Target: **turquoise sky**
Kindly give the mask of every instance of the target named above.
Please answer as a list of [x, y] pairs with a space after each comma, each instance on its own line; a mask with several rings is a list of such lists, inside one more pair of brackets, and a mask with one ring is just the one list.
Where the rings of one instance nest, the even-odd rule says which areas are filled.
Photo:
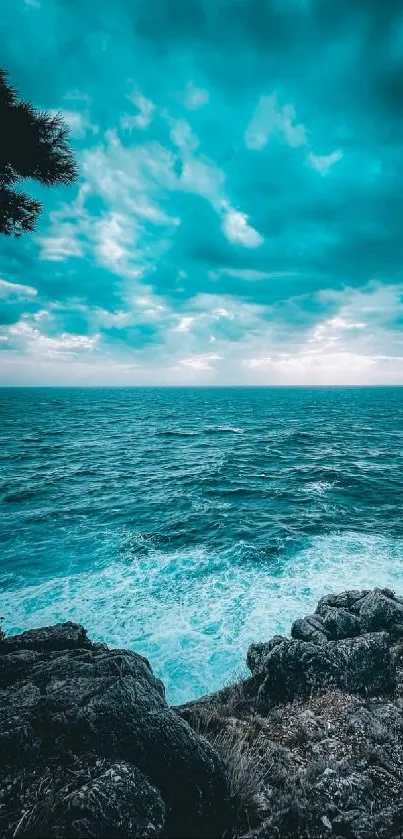
[[37, 234], [0, 241], [0, 383], [7, 384], [214, 384], [403, 383], [403, 7], [399, 0], [129, 0], [2, 0], [0, 32], [2, 63], [22, 95], [39, 107], [64, 111], [80, 167], [80, 182], [72, 188], [32, 189], [43, 200], [44, 210]]

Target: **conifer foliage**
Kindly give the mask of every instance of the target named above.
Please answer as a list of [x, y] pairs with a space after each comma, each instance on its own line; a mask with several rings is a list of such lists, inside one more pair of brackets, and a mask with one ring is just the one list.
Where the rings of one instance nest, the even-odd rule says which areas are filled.
[[46, 186], [59, 184], [66, 185], [73, 183], [77, 177], [77, 169], [73, 153], [69, 144], [69, 132], [61, 113], [53, 114], [37, 110], [29, 103], [21, 100], [16, 89], [9, 83], [7, 73], [0, 69], [0, 233], [17, 236], [34, 230], [42, 207], [40, 202], [19, 189], [19, 183], [28, 179], [33, 179]]

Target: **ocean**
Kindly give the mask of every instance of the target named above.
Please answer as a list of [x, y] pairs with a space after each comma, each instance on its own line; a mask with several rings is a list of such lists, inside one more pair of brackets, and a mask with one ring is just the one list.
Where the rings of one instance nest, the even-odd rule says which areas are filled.
[[387, 586], [403, 593], [403, 388], [328, 388], [25, 388], [0, 390], [0, 538], [1, 542], [0, 609], [6, 631], [15, 632], [68, 619], [84, 624], [92, 638], [137, 651], [149, 658], [155, 673], [164, 680], [170, 702], [182, 702], [222, 687], [244, 672], [248, 643], [267, 639], [275, 633], [289, 633], [292, 620], [310, 612], [322, 594], [347, 588]]

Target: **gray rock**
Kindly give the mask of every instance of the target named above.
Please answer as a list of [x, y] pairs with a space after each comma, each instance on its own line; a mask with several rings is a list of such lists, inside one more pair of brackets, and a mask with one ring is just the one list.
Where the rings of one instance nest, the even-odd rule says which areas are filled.
[[302, 641], [284, 639], [270, 650], [260, 666], [262, 679], [257, 698], [257, 707], [260, 712], [271, 702], [287, 702], [298, 696], [307, 696], [316, 691], [322, 691], [332, 685], [348, 692], [371, 696], [390, 693], [396, 687], [396, 667], [391, 654], [386, 633], [373, 633], [362, 637], [329, 642], [320, 645]]
[[295, 639], [314, 642], [312, 643], [322, 644], [329, 640], [337, 640], [347, 638], [355, 637], [361, 633], [361, 624], [359, 618], [354, 614], [343, 607], [338, 607], [323, 604], [321, 608], [321, 614], [315, 614], [295, 621], [292, 626], [291, 631], [291, 636]]
[[90, 648], [94, 646], [88, 638], [87, 633], [83, 626], [69, 622], [48, 627], [29, 630], [19, 635], [10, 636], [6, 636], [2, 643], [2, 653], [11, 652], [18, 650], [38, 650], [43, 653], [47, 650], [51, 651]]
[[351, 590], [336, 594], [329, 594], [320, 599], [314, 614], [322, 615], [330, 607], [339, 608], [343, 608], [356, 614], [359, 612], [360, 604], [364, 597], [370, 593], [369, 590]]
[[[147, 661], [134, 653], [107, 649], [99, 645], [91, 645], [81, 627], [70, 625], [66, 630], [58, 626], [16, 637], [0, 644], [0, 658], [2, 662], [2, 689], [0, 693], [0, 785], [12, 786], [23, 765], [42, 772], [42, 767], [53, 763], [56, 772], [67, 762], [82, 764], [91, 754], [111, 765], [124, 763], [141, 772], [163, 800], [166, 812], [166, 831], [175, 837], [216, 835], [223, 827], [227, 789], [221, 760], [211, 746], [194, 732], [179, 716], [166, 705], [162, 683], [154, 677]], [[14, 830], [7, 807], [0, 811], [0, 834], [8, 836]], [[16, 681], [16, 657], [23, 658], [22, 677]], [[57, 824], [52, 822], [47, 828], [47, 836], [57, 836]], [[27, 642], [29, 652], [34, 651], [40, 655], [27, 660], [25, 646]], [[139, 775], [129, 781], [126, 774], [124, 784], [138, 784]], [[111, 835], [111, 820], [105, 823], [105, 835]], [[24, 788], [18, 808], [24, 811]], [[61, 648], [64, 637], [68, 646], [67, 650]], [[150, 816], [150, 825], [155, 823], [155, 818]], [[79, 648], [80, 637], [84, 646]]]
[[122, 762], [114, 764], [103, 761], [88, 764], [83, 761], [70, 772], [62, 767], [53, 772], [49, 770], [36, 779], [27, 791], [27, 797], [32, 804], [25, 809], [14, 831], [13, 837], [28, 837], [38, 839], [45, 836], [70, 837], [117, 838], [130, 836], [134, 839], [156, 839], [164, 834], [165, 822], [165, 807], [161, 795], [138, 769]]
[[343, 607], [337, 608], [330, 606], [323, 610], [322, 615], [324, 630], [329, 640], [338, 640], [356, 637], [361, 633], [361, 624], [358, 617]]
[[262, 672], [262, 682], [258, 692], [257, 701], [257, 709], [261, 714], [268, 705], [274, 702], [289, 702], [297, 696], [309, 696], [312, 691], [322, 689], [330, 684], [336, 684], [337, 668], [336, 658], [333, 650], [326, 645], [320, 645], [297, 640], [285, 640], [273, 648], [265, 660]]
[[334, 649], [337, 660], [337, 682], [338, 686], [348, 692], [371, 696], [377, 695], [388, 694], [394, 691], [396, 686], [396, 667], [391, 654], [388, 635], [384, 633], [372, 633], [361, 637], [334, 642]]
[[282, 643], [286, 640], [283, 636], [275, 636], [267, 642], [259, 643], [252, 643], [248, 648], [246, 662], [249, 669], [252, 673], [254, 673], [263, 667], [267, 658], [274, 647]]
[[291, 637], [297, 640], [309, 641], [315, 643], [325, 643], [328, 639], [323, 619], [320, 616], [314, 615], [302, 619], [298, 619], [292, 624], [291, 631]]
[[388, 590], [375, 589], [368, 593], [361, 603], [359, 613], [363, 631], [367, 632], [383, 630], [392, 631], [395, 624], [399, 626], [403, 623], [403, 604], [396, 599], [393, 593]]

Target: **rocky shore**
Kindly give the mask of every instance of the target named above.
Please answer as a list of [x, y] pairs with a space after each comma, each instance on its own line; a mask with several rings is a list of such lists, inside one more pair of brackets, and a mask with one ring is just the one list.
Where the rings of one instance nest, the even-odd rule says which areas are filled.
[[403, 837], [403, 599], [386, 588], [330, 595], [320, 600], [314, 615], [295, 621], [289, 639], [277, 636], [266, 642], [251, 645], [246, 657], [251, 676], [216, 693], [180, 707], [168, 707], [162, 683], [154, 676], [148, 661], [136, 653], [90, 642], [82, 626], [67, 623], [0, 638], [0, 834], [6, 837], [198, 837], [247, 837], [251, 839], [294, 837], [369, 839]]

